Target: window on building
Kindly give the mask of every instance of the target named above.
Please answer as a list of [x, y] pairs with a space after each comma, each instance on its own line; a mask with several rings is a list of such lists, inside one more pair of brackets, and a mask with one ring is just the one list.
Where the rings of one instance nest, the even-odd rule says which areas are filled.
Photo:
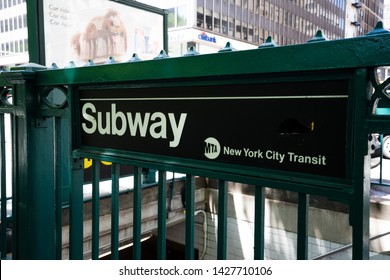
[[28, 52], [28, 39], [24, 39], [24, 48], [25, 52]]
[[19, 48], [20, 52], [24, 52], [24, 49], [23, 40], [19, 40]]
[[177, 25], [178, 27], [182, 27], [187, 25], [187, 7], [186, 5], [182, 5], [182, 6], [177, 7]]
[[23, 17], [23, 27], [26, 28], [27, 26], [27, 14], [24, 14]]
[[168, 9], [168, 28], [172, 28], [175, 27], [175, 8], [172, 8]]

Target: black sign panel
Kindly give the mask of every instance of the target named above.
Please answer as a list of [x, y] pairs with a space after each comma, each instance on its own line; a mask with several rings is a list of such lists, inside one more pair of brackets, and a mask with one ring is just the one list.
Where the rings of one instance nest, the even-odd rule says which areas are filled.
[[81, 130], [81, 146], [95, 147], [152, 154], [172, 157], [216, 162], [342, 178], [346, 177], [346, 136], [348, 89], [348, 80], [335, 81], [297, 82], [274, 84], [244, 84], [177, 87], [94, 89], [80, 90]]

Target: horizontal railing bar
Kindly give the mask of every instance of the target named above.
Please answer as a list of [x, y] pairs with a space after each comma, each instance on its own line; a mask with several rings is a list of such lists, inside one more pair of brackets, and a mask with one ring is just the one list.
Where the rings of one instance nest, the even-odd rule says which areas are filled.
[[[90, 148], [83, 148], [81, 149], [77, 149], [73, 151], [73, 158], [85, 158], [98, 159], [104, 161], [115, 162], [126, 165], [138, 165], [146, 168], [168, 170], [187, 174], [192, 172], [191, 171], [187, 172], [184, 171], [193, 170], [198, 173], [198, 170], [211, 170], [211, 172], [216, 172], [221, 171], [225, 174], [229, 173], [248, 176], [249, 177], [261, 177], [280, 180], [280, 178], [284, 178], [287, 181], [297, 182], [301, 183], [301, 179], [303, 179], [311, 185], [319, 185], [328, 187], [334, 189], [344, 189], [350, 187], [350, 181], [347, 179], [319, 176], [308, 174], [301, 174], [297, 172], [289, 172], [281, 170], [273, 170], [258, 168], [254, 168], [250, 166], [246, 166], [244, 171], [241, 166], [232, 164], [227, 164], [211, 162], [207, 162], [207, 168], [205, 168], [205, 161], [179, 158], [166, 156], [124, 151], [120, 151], [108, 149]], [[163, 167], [168, 165], [172, 170]], [[237, 169], [241, 171], [237, 174]], [[180, 172], [182, 168], [184, 172]]]
[[[319, 260], [330, 256], [346, 250], [352, 248], [353, 244], [352, 243], [347, 245], [346, 245], [329, 252], [320, 256], [318, 256], [312, 259], [313, 260]], [[371, 241], [372, 241], [382, 237], [390, 234], [390, 231], [388, 232], [376, 235], [373, 236], [368, 239]]]
[[382, 134], [389, 134], [390, 132], [390, 124], [389, 126], [390, 120], [390, 116], [376, 116], [375, 118], [371, 118], [367, 120], [366, 119], [368, 129], [368, 133], [376, 133], [378, 132]]
[[15, 108], [13, 107], [0, 107], [0, 114], [14, 114], [15, 112]]
[[197, 163], [196, 161], [189, 162], [169, 161], [162, 162], [143, 160], [139, 158], [125, 158], [116, 156], [112, 153], [100, 154], [96, 152], [81, 150], [75, 150], [72, 155], [76, 158], [93, 158], [101, 160], [129, 165], [134, 165], [180, 173], [206, 177], [249, 184], [264, 186], [272, 185], [274, 189], [289, 190], [293, 189], [298, 192], [317, 195], [326, 196], [332, 199], [340, 200], [342, 198], [344, 202], [348, 202], [352, 199], [352, 194], [351, 186], [345, 183], [336, 182], [329, 178], [326, 184], [322, 181], [315, 181], [312, 177], [299, 179], [292, 177], [292, 174], [287, 175], [287, 172], [277, 171], [263, 170], [256, 173], [252, 171], [247, 174], [234, 174], [234, 167], [218, 165], [213, 166], [214, 169], [206, 169], [202, 166], [202, 162]]

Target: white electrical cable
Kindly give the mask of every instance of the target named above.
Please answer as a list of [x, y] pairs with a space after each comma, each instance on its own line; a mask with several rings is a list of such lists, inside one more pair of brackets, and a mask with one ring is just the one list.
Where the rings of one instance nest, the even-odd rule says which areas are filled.
[[194, 212], [195, 217], [197, 214], [202, 213], [204, 217], [203, 226], [203, 235], [204, 239], [203, 250], [201, 257], [198, 259], [202, 260], [204, 257], [206, 253], [207, 247], [207, 234], [208, 228], [207, 219], [207, 215], [205, 211], [203, 210], [198, 210]]

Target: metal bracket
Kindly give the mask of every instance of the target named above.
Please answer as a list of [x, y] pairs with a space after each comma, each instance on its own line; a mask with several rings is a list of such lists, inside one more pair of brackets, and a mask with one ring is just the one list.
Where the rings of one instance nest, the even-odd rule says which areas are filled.
[[47, 128], [48, 126], [47, 122], [48, 122], [47, 118], [36, 118], [35, 121], [35, 127], [38, 128]]
[[376, 69], [378, 68], [373, 68], [369, 70], [369, 78], [374, 91], [373, 92], [371, 96], [370, 105], [370, 109], [373, 115], [375, 113], [378, 102], [382, 99], [386, 100], [390, 102], [390, 94], [385, 91], [390, 87], [390, 78], [388, 78], [382, 83], [381, 84], [376, 74]]

